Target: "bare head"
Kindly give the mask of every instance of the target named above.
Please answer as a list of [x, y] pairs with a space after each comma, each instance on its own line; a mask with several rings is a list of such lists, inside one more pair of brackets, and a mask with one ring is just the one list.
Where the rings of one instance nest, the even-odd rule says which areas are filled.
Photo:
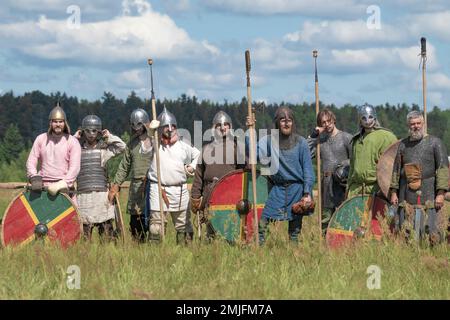
[[423, 138], [424, 134], [424, 118], [421, 112], [417, 111], [412, 111], [408, 113], [407, 118], [407, 123], [409, 130], [410, 139], [414, 141], [420, 140]]
[[336, 122], [336, 117], [334, 113], [329, 109], [328, 110], [327, 108], [320, 111], [317, 116], [317, 126], [320, 127], [324, 128], [326, 132], [331, 134], [334, 131]]

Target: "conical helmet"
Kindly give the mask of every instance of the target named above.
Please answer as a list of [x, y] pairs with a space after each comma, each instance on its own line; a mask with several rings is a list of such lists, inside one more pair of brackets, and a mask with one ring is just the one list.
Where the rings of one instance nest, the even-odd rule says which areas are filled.
[[160, 126], [158, 127], [162, 128], [166, 126], [169, 126], [169, 131], [172, 131], [174, 128], [171, 126], [177, 126], [177, 122], [175, 117], [172, 113], [167, 110], [165, 106], [163, 110], [158, 117], [157, 120], [160, 121]]
[[222, 126], [228, 123], [230, 127], [231, 130], [232, 126], [232, 122], [231, 118], [227, 113], [223, 111], [218, 111], [220, 112], [217, 112], [213, 119], [213, 127], [214, 127], [219, 124]]
[[64, 111], [61, 106], [59, 101], [57, 101], [56, 105], [51, 111], [49, 115], [49, 125], [48, 132], [50, 135], [51, 131], [51, 121], [54, 120], [64, 120], [65, 124], [64, 131], [64, 133], [70, 134], [70, 129], [65, 112]]

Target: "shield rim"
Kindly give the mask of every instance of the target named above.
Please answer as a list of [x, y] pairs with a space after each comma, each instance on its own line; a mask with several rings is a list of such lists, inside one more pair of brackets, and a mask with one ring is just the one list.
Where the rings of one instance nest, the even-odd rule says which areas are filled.
[[[25, 189], [21, 191], [16, 195], [14, 197], [9, 203], [4, 215], [3, 214], [2, 221], [0, 231], [0, 243], [2, 248], [8, 247], [7, 246], [4, 241], [4, 225], [10, 208], [15, 201], [24, 193], [31, 190]], [[78, 208], [72, 200], [66, 193], [61, 193], [61, 192], [57, 194], [64, 196], [70, 202], [76, 213], [78, 218], [78, 222], [80, 231], [80, 239], [83, 232], [83, 229]], [[19, 247], [23, 242], [18, 244]]]
[[[382, 175], [380, 168], [380, 163], [383, 161], [380, 161], [387, 152], [387, 151], [395, 146], [397, 151], [402, 140], [400, 139], [393, 143], [384, 151], [380, 157], [376, 167], [377, 183], [382, 193], [387, 200], [390, 187], [389, 185], [386, 189], [384, 186], [380, 185], [379, 180], [380, 182], [379, 176], [383, 176]], [[389, 182], [392, 178], [392, 172], [395, 160], [395, 156], [392, 163], [392, 169], [390, 173], [389, 172], [391, 179], [390, 177]]]

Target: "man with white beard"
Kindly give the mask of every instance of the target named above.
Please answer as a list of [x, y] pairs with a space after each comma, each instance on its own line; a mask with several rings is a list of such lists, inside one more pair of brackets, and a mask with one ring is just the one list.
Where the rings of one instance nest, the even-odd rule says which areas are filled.
[[442, 240], [442, 235], [438, 226], [438, 214], [444, 203], [444, 196], [448, 188], [448, 161], [446, 149], [442, 141], [438, 138], [424, 133], [424, 117], [419, 111], [411, 111], [407, 116], [407, 123], [409, 127], [409, 136], [401, 140], [395, 161], [391, 183], [391, 204], [399, 206], [397, 221], [397, 227], [401, 228], [407, 222], [411, 224], [409, 228], [414, 227], [417, 236], [422, 238], [428, 228], [431, 242], [435, 243]]

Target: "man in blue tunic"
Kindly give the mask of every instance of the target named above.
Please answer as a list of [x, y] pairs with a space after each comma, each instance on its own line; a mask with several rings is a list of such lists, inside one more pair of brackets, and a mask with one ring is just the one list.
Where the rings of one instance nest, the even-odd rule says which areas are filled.
[[[306, 139], [297, 134], [293, 112], [288, 107], [281, 107], [276, 110], [274, 119], [275, 131], [261, 138], [257, 144], [258, 154], [258, 159], [262, 166], [261, 173], [267, 175], [270, 184], [268, 197], [259, 224], [259, 240], [260, 244], [264, 243], [268, 225], [277, 221], [289, 221], [288, 233], [291, 241], [297, 242], [302, 226], [302, 219], [304, 215], [312, 213], [314, 206], [312, 199], [312, 190], [315, 179], [310, 153]], [[247, 118], [247, 125], [252, 124], [251, 119]]]

